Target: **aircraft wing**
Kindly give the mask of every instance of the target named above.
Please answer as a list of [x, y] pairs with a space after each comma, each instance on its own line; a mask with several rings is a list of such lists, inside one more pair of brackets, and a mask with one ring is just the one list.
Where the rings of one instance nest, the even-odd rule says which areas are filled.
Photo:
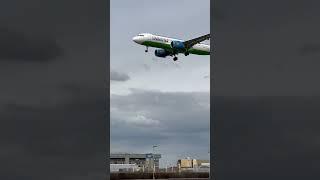
[[201, 42], [205, 40], [209, 40], [210, 38], [210, 34], [206, 34], [206, 35], [201, 36], [197, 38], [192, 39], [184, 42], [184, 44], [187, 50], [188, 49], [192, 47], [192, 46]]

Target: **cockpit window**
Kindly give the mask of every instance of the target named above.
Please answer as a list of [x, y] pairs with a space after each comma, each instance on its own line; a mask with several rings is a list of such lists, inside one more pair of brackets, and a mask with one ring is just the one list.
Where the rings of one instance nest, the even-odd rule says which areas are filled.
[[139, 34], [138, 36], [145, 36], [143, 34]]

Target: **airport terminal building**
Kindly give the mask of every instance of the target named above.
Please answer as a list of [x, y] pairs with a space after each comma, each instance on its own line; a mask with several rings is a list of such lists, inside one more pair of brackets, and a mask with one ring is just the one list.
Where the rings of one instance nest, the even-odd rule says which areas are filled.
[[[151, 154], [153, 153], [145, 154], [140, 154], [120, 153], [111, 153], [110, 156], [110, 169], [112, 172], [125, 171], [135, 171], [152, 172], [153, 168], [154, 166], [157, 172], [159, 169], [159, 159], [161, 158], [161, 154]], [[133, 167], [134, 164], [135, 168], [131, 170], [125, 169], [120, 169], [117, 167], [124, 167], [124, 165], [128, 165], [128, 167]]]

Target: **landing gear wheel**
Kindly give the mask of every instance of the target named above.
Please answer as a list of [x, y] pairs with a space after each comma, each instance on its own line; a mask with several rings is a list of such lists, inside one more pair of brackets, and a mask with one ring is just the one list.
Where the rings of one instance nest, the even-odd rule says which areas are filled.
[[186, 57], [187, 56], [189, 55], [189, 52], [186, 52], [184, 53]]
[[147, 46], [145, 52], [148, 52], [148, 48]]
[[178, 57], [174, 57], [173, 60], [176, 61], [178, 60]]

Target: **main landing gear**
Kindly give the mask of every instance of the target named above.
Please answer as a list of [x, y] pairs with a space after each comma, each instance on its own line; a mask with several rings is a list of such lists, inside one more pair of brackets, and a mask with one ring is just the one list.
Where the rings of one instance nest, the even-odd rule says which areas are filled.
[[179, 58], [175, 56], [173, 59], [175, 61], [179, 60], [177, 59]]
[[148, 46], [146, 46], [146, 48], [145, 52], [148, 52]]
[[185, 52], [184, 55], [187, 56], [189, 55], [189, 52]]
[[170, 55], [173, 56], [173, 61], [177, 61], [178, 59], [178, 57], [176, 55], [178, 54], [174, 53]]

